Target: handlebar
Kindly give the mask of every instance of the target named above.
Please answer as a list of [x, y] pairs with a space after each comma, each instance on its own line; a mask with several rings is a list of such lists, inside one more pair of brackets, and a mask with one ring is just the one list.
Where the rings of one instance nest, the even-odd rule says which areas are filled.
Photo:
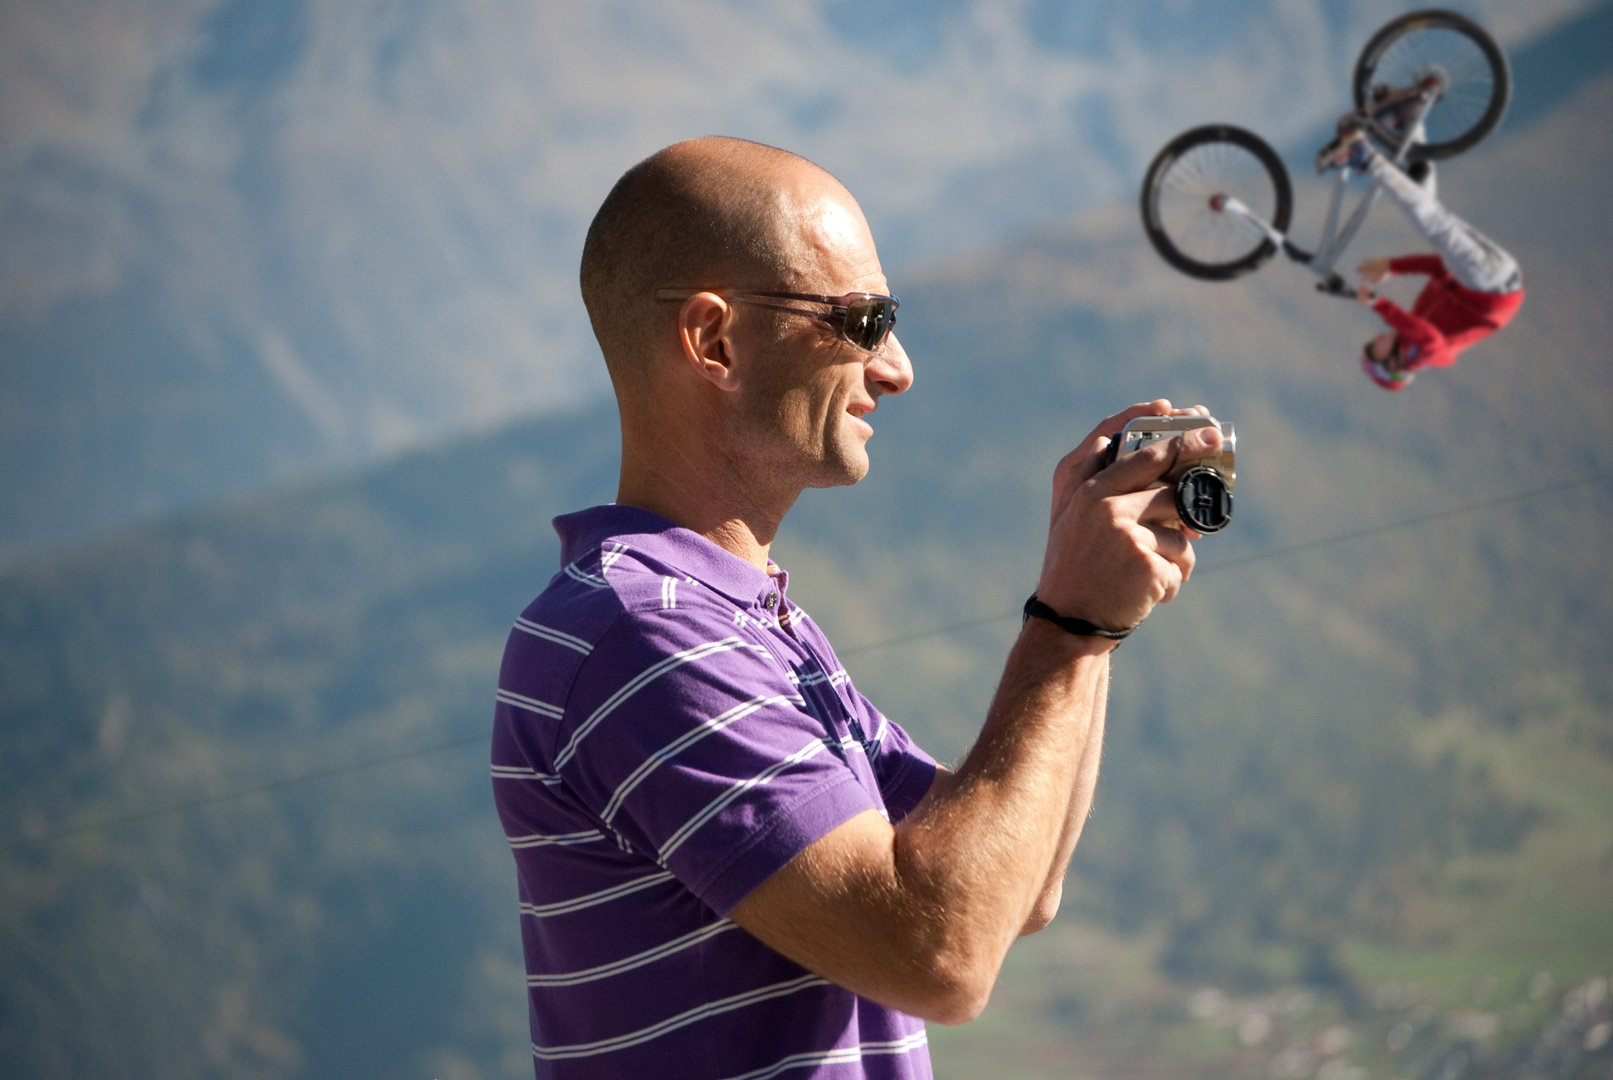
[[[1357, 296], [1357, 291], [1349, 287], [1341, 275], [1333, 273], [1326, 280], [1317, 282], [1315, 286], [1316, 291], [1355, 300]], [[1375, 301], [1379, 294], [1374, 290], [1368, 290], [1368, 298]]]

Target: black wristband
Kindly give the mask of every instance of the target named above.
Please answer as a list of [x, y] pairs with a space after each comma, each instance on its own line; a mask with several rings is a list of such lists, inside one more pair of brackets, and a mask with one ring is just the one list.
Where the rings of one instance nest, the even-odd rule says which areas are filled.
[[1033, 593], [1027, 600], [1023, 609], [1022, 627], [1033, 616], [1050, 622], [1069, 633], [1078, 636], [1093, 636], [1118, 641], [1130, 635], [1135, 627], [1117, 631], [1103, 629], [1083, 619], [1062, 616], [1045, 604]]

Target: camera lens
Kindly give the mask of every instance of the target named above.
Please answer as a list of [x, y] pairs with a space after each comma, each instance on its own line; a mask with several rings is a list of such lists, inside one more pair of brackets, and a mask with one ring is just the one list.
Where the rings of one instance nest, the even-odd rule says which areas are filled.
[[1233, 496], [1223, 477], [1216, 470], [1203, 466], [1195, 466], [1184, 472], [1177, 482], [1175, 493], [1175, 502], [1179, 515], [1184, 523], [1196, 531], [1207, 534], [1221, 531], [1229, 523], [1233, 509]]

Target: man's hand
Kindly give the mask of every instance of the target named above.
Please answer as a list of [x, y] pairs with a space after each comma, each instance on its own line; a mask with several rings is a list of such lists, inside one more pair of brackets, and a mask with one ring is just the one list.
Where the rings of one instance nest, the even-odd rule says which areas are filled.
[[1390, 260], [1386, 258], [1373, 258], [1364, 261], [1357, 267], [1357, 273], [1365, 286], [1377, 285], [1391, 276]]
[[1082, 618], [1108, 629], [1125, 629], [1142, 622], [1155, 604], [1171, 600], [1191, 573], [1195, 558], [1190, 541], [1200, 535], [1181, 523], [1170, 487], [1150, 487], [1179, 461], [1213, 456], [1221, 446], [1221, 433], [1211, 426], [1152, 443], [1104, 468], [1102, 458], [1110, 437], [1133, 419], [1149, 416], [1209, 415], [1202, 406], [1178, 410], [1164, 399], [1134, 406], [1103, 421], [1056, 467], [1050, 536], [1036, 594], [1061, 615]]

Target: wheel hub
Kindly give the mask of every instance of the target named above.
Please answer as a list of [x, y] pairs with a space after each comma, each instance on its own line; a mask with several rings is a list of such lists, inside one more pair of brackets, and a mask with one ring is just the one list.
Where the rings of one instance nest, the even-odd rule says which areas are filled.
[[1451, 82], [1449, 74], [1441, 65], [1430, 63], [1419, 70], [1416, 74], [1416, 84], [1426, 89], [1435, 89], [1438, 96], [1443, 96]]

